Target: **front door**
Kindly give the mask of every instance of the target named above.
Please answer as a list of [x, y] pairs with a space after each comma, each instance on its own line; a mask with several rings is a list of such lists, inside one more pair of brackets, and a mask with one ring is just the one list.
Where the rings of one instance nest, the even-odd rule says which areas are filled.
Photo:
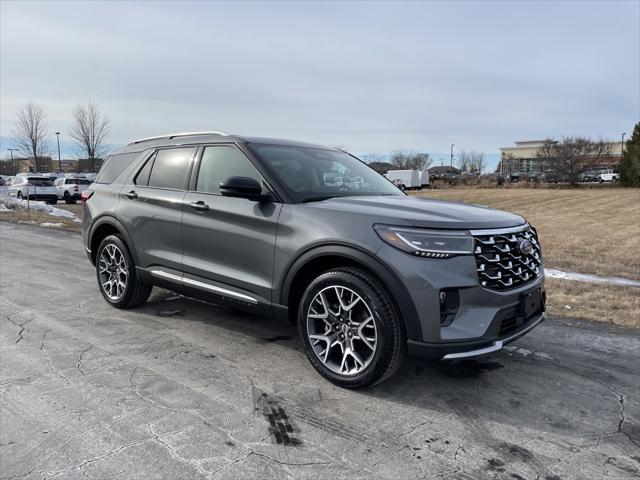
[[205, 290], [213, 294], [245, 303], [264, 304], [270, 302], [273, 278], [273, 262], [278, 218], [282, 205], [275, 202], [259, 202], [241, 198], [225, 197], [220, 194], [219, 184], [230, 176], [252, 177], [263, 183], [262, 178], [249, 159], [234, 145], [205, 146], [194, 168], [195, 181], [190, 182], [193, 188], [186, 193], [183, 202], [183, 243], [184, 247], [183, 266], [185, 285]]

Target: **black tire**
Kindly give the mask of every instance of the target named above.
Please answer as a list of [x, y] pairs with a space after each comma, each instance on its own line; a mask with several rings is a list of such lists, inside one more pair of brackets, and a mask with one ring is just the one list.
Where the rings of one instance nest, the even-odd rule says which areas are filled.
[[75, 202], [76, 201], [72, 199], [69, 193], [65, 191], [63, 198], [66, 204], [74, 204]]
[[22, 200], [23, 196], [22, 192], [19, 190], [17, 194], [17, 198], [20, 200]]
[[[116, 308], [131, 308], [144, 303], [148, 298], [152, 290], [152, 286], [141, 282], [137, 276], [134, 261], [126, 244], [120, 236], [116, 235], [111, 235], [103, 239], [98, 248], [96, 255], [96, 276], [101, 294], [109, 304]], [[111, 298], [106, 291], [102, 284], [100, 270], [101, 264], [100, 260], [102, 255], [106, 248], [111, 245], [115, 246], [121, 253], [124, 259], [128, 273], [126, 284], [123, 294], [117, 298]]]
[[[346, 267], [327, 271], [312, 281], [302, 296], [298, 311], [298, 322], [299, 332], [307, 357], [314, 368], [324, 377], [336, 385], [347, 388], [363, 388], [382, 382], [394, 374], [405, 360], [407, 351], [406, 334], [399, 314], [391, 298], [371, 275], [357, 268]], [[376, 331], [376, 347], [367, 366], [357, 373], [349, 375], [339, 373], [326, 366], [316, 353], [309, 337], [307, 317], [312, 302], [320, 292], [334, 286], [345, 287], [354, 292], [364, 301], [374, 319]]]

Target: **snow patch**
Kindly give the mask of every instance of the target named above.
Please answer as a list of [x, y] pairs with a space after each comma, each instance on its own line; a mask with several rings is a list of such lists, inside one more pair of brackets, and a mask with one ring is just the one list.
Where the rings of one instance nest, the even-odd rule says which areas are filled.
[[67, 210], [61, 209], [42, 201], [28, 201], [25, 199], [21, 200], [11, 197], [2, 197], [0, 200], [0, 212], [12, 208], [16, 208], [25, 210], [30, 209], [44, 212], [51, 216], [68, 218], [75, 219], [78, 217], [72, 212]]
[[548, 360], [553, 360], [553, 357], [545, 353], [532, 351], [524, 348], [511, 346], [504, 346], [504, 350], [526, 357], [531, 357], [538, 358]]
[[629, 286], [640, 287], [640, 281], [623, 278], [619, 277], [601, 276], [589, 274], [584, 274], [573, 272], [568, 272], [552, 269], [545, 268], [545, 276], [548, 278], [552, 278], [585, 282], [607, 284], [622, 286]]

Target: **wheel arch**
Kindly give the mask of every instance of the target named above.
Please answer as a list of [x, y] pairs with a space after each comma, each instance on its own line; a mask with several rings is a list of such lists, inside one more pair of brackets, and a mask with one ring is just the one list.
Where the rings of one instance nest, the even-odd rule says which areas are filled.
[[127, 245], [135, 263], [138, 264], [138, 259], [133, 242], [123, 226], [116, 218], [110, 215], [105, 215], [95, 220], [91, 228], [89, 235], [88, 244], [91, 251], [91, 260], [94, 266], [98, 247], [103, 239], [110, 235], [116, 234], [121, 236]]
[[402, 318], [408, 339], [422, 339], [422, 333], [418, 315], [412, 300], [409, 294], [396, 274], [386, 265], [370, 253], [351, 245], [333, 244], [324, 244], [312, 247], [303, 252], [290, 264], [281, 286], [279, 296], [279, 304], [288, 306], [289, 322], [296, 323], [297, 311], [301, 297], [311, 280], [327, 270], [340, 267], [356, 267], [366, 272], [379, 282], [379, 286], [388, 294]]

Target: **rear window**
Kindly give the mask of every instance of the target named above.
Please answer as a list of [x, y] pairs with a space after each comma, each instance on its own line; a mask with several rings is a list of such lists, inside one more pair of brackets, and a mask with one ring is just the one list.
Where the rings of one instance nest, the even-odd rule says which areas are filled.
[[139, 156], [140, 152], [135, 152], [133, 153], [128, 153], [109, 156], [103, 165], [94, 183], [110, 184]]
[[48, 178], [36, 177], [29, 177], [27, 182], [34, 186], [41, 186], [46, 187], [53, 186], [53, 182], [49, 179]]
[[89, 185], [92, 183], [88, 180], [83, 178], [82, 179], [78, 178], [74, 178], [70, 179], [66, 179], [66, 184], [83, 185]]

